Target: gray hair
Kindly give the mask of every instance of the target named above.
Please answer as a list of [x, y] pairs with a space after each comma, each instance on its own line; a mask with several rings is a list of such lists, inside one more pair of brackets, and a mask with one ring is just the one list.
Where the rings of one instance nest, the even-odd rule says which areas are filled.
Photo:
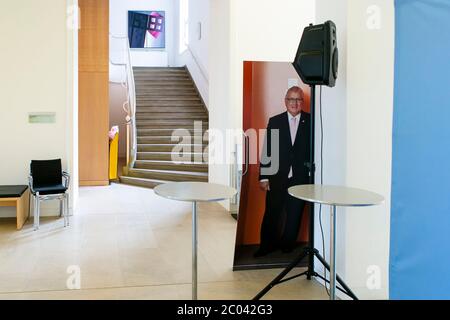
[[294, 86], [290, 87], [286, 92], [285, 97], [286, 99], [289, 94], [289, 93], [294, 92], [300, 92], [302, 97], [304, 97], [304, 93], [302, 89], [300, 87], [296, 86]]

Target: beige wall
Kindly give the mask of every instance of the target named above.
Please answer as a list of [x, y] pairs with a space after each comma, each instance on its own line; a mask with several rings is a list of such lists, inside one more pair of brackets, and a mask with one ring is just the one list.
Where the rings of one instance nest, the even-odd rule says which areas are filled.
[[[62, 158], [64, 170], [74, 167], [73, 156], [73, 80], [73, 32], [67, 28], [67, 1], [53, 0], [16, 0], [0, 2], [0, 28], [3, 32], [0, 52], [0, 123], [1, 127], [0, 140], [1, 151], [0, 184], [26, 184], [29, 171], [29, 164], [32, 159]], [[29, 112], [55, 112], [57, 122], [50, 124], [28, 124], [28, 116]], [[14, 211], [8, 208], [0, 210], [1, 215], [14, 215]], [[51, 206], [42, 214], [56, 212], [57, 206]]]

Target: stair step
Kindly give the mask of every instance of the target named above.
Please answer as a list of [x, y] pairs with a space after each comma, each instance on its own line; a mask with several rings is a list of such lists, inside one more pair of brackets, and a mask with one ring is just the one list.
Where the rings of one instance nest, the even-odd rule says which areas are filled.
[[179, 74], [188, 75], [186, 69], [166, 68], [157, 69], [157, 68], [151, 69], [153, 68], [133, 68], [133, 73], [139, 75], [144, 75], [151, 74], [149, 75], [160, 74], [166, 74], [164, 75], [171, 74]]
[[[146, 122], [148, 123], [143, 123], [137, 124], [137, 128], [138, 130], [143, 129], [172, 129], [176, 126], [176, 129], [182, 129], [191, 130], [196, 129], [198, 128], [194, 128], [194, 124], [193, 123], [176, 125], [169, 123], [163, 124], [165, 123], [150, 123]], [[207, 129], [208, 131], [208, 125], [204, 123], [203, 122], [202, 130], [206, 131]], [[148, 121], [150, 120], [146, 120], [144, 121]]]
[[161, 90], [167, 90], [171, 91], [170, 93], [174, 94], [180, 92], [184, 92], [182, 93], [194, 91], [196, 92], [196, 90], [192, 85], [192, 84], [187, 85], [183, 84], [163, 84], [155, 83], [153, 84], [146, 84], [136, 85], [136, 92], [147, 92], [152, 91], [150, 92]]
[[154, 113], [164, 113], [166, 114], [171, 113], [169, 114], [178, 113], [194, 113], [207, 114], [205, 109], [203, 107], [191, 106], [150, 106], [152, 107], [147, 106], [137, 105], [137, 114]]
[[203, 105], [200, 101], [190, 100], [168, 100], [156, 102], [152, 101], [147, 101], [143, 100], [145, 101], [139, 101], [137, 104], [137, 108], [141, 107], [146, 108], [150, 107], [155, 108], [161, 108], [176, 107], [181, 108], [179, 107], [190, 108], [197, 108], [202, 109], [206, 111], [207, 109], [203, 107]]
[[[137, 155], [137, 161], [144, 160], [150, 160], [167, 161], [171, 161], [173, 160], [173, 156], [172, 152], [138, 152]], [[187, 159], [185, 160], [198, 161], [196, 162], [203, 161], [207, 161], [208, 157], [208, 154], [199, 153], [195, 153], [191, 152], [193, 153], [184, 153], [182, 157]]]
[[181, 144], [175, 143], [173, 144], [137, 144], [137, 152], [182, 152], [182, 153], [186, 152], [188, 153], [201, 151], [202, 153], [208, 144]]
[[209, 136], [202, 137], [201, 135], [193, 136], [184, 136], [185, 132], [180, 132], [180, 135], [174, 135], [174, 141], [172, 140], [172, 136], [137, 136], [137, 144], [177, 144], [181, 142], [186, 143], [195, 143], [200, 144], [197, 142], [207, 143]]
[[168, 83], [164, 84], [158, 83], [154, 83], [152, 84], [136, 84], [135, 88], [136, 88], [137, 92], [141, 92], [144, 90], [167, 90], [176, 91], [172, 93], [175, 93], [178, 91], [186, 92], [187, 91], [195, 91], [195, 89], [192, 84], [186, 84]]
[[135, 71], [142, 72], [140, 71], [151, 72], [179, 72], [181, 71], [186, 72], [186, 68], [184, 67], [142, 67], [136, 66], [138, 67], [133, 67], [134, 72]]
[[194, 83], [188, 78], [179, 78], [181, 77], [175, 78], [169, 78], [165, 79], [157, 78], [152, 78], [150, 79], [142, 77], [142, 78], [135, 79], [135, 84], [138, 85], [169, 85], [174, 84], [184, 86], [188, 85], [189, 86], [193, 87]]
[[170, 124], [177, 128], [179, 124], [180, 125], [194, 125], [194, 123], [197, 123], [198, 125], [202, 124], [203, 126], [207, 126], [209, 122], [205, 121], [200, 121], [202, 120], [197, 121], [189, 119], [189, 120], [178, 119], [174, 119], [160, 120], [157, 119], [153, 120], [144, 120], [140, 121], [140, 120], [137, 121], [137, 125], [154, 124], [160, 124], [165, 125]]
[[187, 76], [163, 76], [159, 77], [151, 76], [138, 76], [134, 78], [136, 85], [139, 84], [147, 85], [156, 83], [163, 84], [170, 84], [174, 83], [179, 84], [187, 84], [191, 86], [193, 86], [192, 79]]
[[189, 120], [185, 120], [181, 119], [179, 120], [138, 120], [136, 123], [138, 129], [157, 128], [166, 128], [187, 129], [208, 129], [208, 122], [204, 121], [197, 121]]
[[171, 161], [166, 161], [144, 160], [139, 160], [135, 162], [135, 168], [140, 169], [163, 170], [179, 171], [198, 172], [208, 172], [208, 164], [200, 162], [182, 162], [182, 163]]
[[156, 75], [161, 76], [182, 76], [189, 77], [189, 75], [186, 71], [180, 70], [165, 71], [159, 70], [152, 71], [150, 70], [135, 70], [134, 68], [133, 72], [135, 76], [152, 76]]
[[[194, 124], [193, 123], [185, 124], [180, 124], [176, 125], [169, 123], [151, 123], [148, 122], [144, 123], [137, 123], [137, 128], [138, 130], [143, 129], [172, 129], [176, 126], [176, 129], [183, 129], [190, 130], [197, 129], [197, 127], [194, 128]], [[208, 131], [208, 125], [204, 123], [203, 122], [202, 130], [206, 131], [207, 129]], [[151, 121], [149, 120], [144, 120], [147, 121]]]
[[134, 75], [135, 79], [144, 79], [153, 78], [151, 79], [160, 78], [168, 78], [172, 79], [176, 78], [191, 79], [187, 73], [185, 72], [138, 72], [134, 71]]
[[[137, 131], [138, 137], [145, 136], [172, 136], [173, 132], [179, 129], [173, 128], [169, 128], [167, 129], [138, 129]], [[185, 133], [190, 135], [193, 136], [194, 134], [203, 136], [204, 135], [206, 131], [205, 130], [201, 131], [202, 130], [187, 129], [183, 129]]]
[[134, 75], [134, 79], [137, 80], [143, 79], [144, 80], [150, 79], [159, 81], [161, 79], [174, 80], [172, 79], [192, 80], [190, 76], [186, 73], [166, 73], [162, 72], [158, 73], [143, 73], [135, 72]]
[[155, 114], [153, 113], [162, 114], [167, 114], [171, 117], [175, 115], [176, 114], [189, 114], [208, 115], [208, 112], [204, 109], [200, 107], [184, 106], [173, 107], [169, 106], [159, 107], [147, 107], [137, 106], [136, 111], [137, 114]]
[[134, 177], [124, 176], [120, 176], [119, 178], [121, 183], [137, 186], [149, 188], [153, 188], [158, 185], [161, 184], [167, 183], [170, 181], [156, 180], [146, 179]]
[[186, 110], [191, 110], [191, 108], [196, 108], [203, 109], [206, 113], [208, 109], [206, 109], [200, 101], [192, 100], [162, 100], [158, 101], [146, 100], [137, 100], [136, 107], [137, 105], [137, 109], [142, 108], [165, 108], [169, 109], [173, 107], [177, 107], [180, 108], [182, 107], [188, 109]]
[[177, 84], [190, 83], [190, 85], [193, 85], [192, 80], [189, 78], [182, 76], [174, 76], [170, 77], [164, 76], [147, 76], [143, 77], [135, 76], [135, 84], [136, 86], [141, 85], [150, 85], [155, 83], [170, 84]]
[[153, 96], [146, 96], [142, 97], [138, 96], [136, 97], [136, 101], [138, 102], [142, 101], [143, 102], [157, 102], [155, 103], [164, 102], [175, 102], [179, 103], [181, 101], [196, 101], [197, 103], [201, 103], [201, 99], [197, 96], [188, 96], [184, 97], [181, 99], [177, 96], [167, 96], [155, 95]]
[[155, 90], [150, 90], [144, 89], [146, 90], [136, 90], [136, 94], [139, 95], [140, 99], [152, 98], [153, 99], [156, 95], [159, 97], [171, 97], [180, 100], [184, 100], [184, 99], [189, 97], [194, 98], [198, 98], [198, 94], [195, 90], [190, 91], [186, 91], [172, 90], [159, 89]]
[[195, 92], [195, 86], [191, 83], [176, 83], [174, 82], [160, 83], [158, 79], [158, 81], [154, 81], [153, 83], [136, 83], [135, 86], [138, 91], [142, 91], [143, 89], [150, 90], [154, 90], [163, 89], [172, 90], [171, 94], [172, 93], [177, 93], [172, 91], [175, 91], [173, 90], [179, 91], [183, 91], [194, 90]]
[[178, 119], [189, 120], [189, 119], [201, 121], [207, 121], [208, 119], [208, 115], [202, 112], [203, 113], [191, 113], [187, 112], [179, 113], [167, 113], [162, 112], [156, 113], [146, 113], [142, 112], [136, 114], [136, 118], [138, 121], [141, 120], [153, 120]]
[[208, 182], [208, 174], [203, 172], [189, 172], [183, 171], [161, 170], [157, 170], [137, 169], [133, 168], [129, 170], [129, 176], [133, 177], [151, 179], [157, 180], [172, 181], [193, 181]]

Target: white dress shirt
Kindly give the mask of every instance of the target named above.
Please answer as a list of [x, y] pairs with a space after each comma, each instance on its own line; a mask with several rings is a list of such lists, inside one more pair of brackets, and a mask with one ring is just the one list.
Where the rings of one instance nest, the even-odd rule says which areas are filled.
[[[288, 116], [290, 129], [292, 145], [294, 145], [298, 128], [299, 123], [300, 119], [300, 113], [294, 117], [288, 112], [287, 111]], [[288, 178], [291, 178], [293, 175], [292, 167], [291, 165], [290, 170], [288, 176]]]

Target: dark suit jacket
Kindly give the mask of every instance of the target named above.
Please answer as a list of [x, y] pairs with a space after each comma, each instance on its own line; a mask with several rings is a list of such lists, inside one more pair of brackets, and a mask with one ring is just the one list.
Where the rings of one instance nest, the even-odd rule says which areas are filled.
[[[268, 179], [271, 190], [286, 187], [290, 168], [292, 165], [294, 184], [307, 184], [309, 180], [309, 161], [310, 139], [310, 114], [302, 111], [294, 145], [292, 145], [290, 134], [289, 121], [287, 111], [270, 118], [268, 124], [265, 139], [263, 153], [261, 159], [259, 180]], [[275, 174], [271, 175], [264, 174], [261, 169], [266, 167], [270, 167], [272, 160], [268, 163], [263, 163], [265, 153], [269, 158], [273, 156], [272, 151], [275, 141], [271, 141], [270, 129], [279, 129], [279, 166], [278, 170]]]

